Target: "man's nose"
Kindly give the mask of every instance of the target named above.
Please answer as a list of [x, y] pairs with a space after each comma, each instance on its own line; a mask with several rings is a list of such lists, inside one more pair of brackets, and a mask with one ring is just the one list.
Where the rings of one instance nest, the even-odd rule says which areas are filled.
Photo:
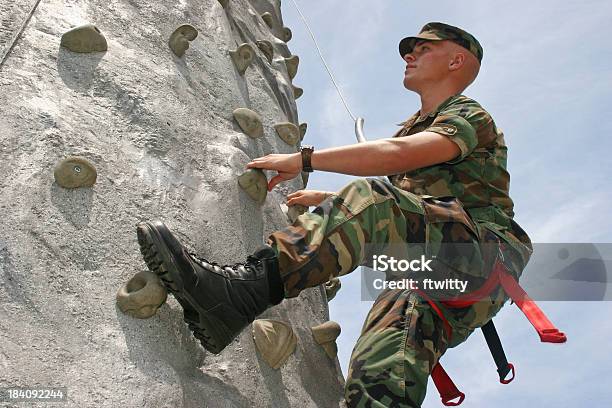
[[403, 59], [408, 63], [415, 61], [415, 57], [411, 54], [413, 53], [408, 53], [404, 55]]

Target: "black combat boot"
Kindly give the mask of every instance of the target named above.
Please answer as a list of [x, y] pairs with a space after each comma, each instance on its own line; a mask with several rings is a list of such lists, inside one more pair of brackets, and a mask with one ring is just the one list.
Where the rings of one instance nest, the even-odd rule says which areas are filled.
[[284, 291], [278, 268], [278, 263], [275, 251], [267, 245], [248, 257], [246, 262], [223, 267], [199, 257], [187, 251], [161, 221], [141, 222], [137, 227], [138, 242], [145, 261], [150, 270], [158, 275], [165, 286], [174, 296], [184, 309], [184, 319], [205, 348], [214, 353], [220, 353], [240, 332], [260, 314], [270, 306], [280, 303], [284, 297]]

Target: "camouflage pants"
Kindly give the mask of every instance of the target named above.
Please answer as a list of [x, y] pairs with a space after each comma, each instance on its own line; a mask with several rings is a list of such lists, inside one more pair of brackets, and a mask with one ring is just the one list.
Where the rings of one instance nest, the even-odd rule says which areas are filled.
[[[478, 244], [481, 233], [458, 204], [424, 199], [380, 180], [367, 178], [354, 180], [309, 213], [302, 214], [293, 225], [269, 235], [268, 243], [278, 252], [280, 269], [287, 297], [295, 297], [303, 290], [326, 282], [332, 277], [347, 274], [361, 265], [368, 263], [366, 245], [374, 243], [415, 244], [421, 243], [462, 242]], [[506, 299], [502, 291], [497, 291], [489, 298], [463, 309], [443, 309], [443, 313], [451, 325], [453, 334], [450, 340], [444, 329], [442, 320], [418, 294], [410, 290], [386, 289], [377, 298], [365, 321], [361, 334], [353, 350], [345, 391], [348, 407], [420, 407], [425, 395], [428, 378], [434, 366], [447, 349], [463, 342], [477, 328], [485, 324], [499, 311]], [[478, 257], [449, 269], [458, 276], [471, 273], [471, 281], [483, 283], [486, 278], [482, 258]]]

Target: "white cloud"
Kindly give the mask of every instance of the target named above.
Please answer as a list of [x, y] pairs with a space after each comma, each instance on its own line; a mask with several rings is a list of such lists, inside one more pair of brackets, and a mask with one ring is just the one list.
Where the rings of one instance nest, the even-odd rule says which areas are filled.
[[[611, 197], [609, 193], [602, 192], [583, 196], [572, 197], [570, 201], [561, 202], [560, 206], [545, 212], [530, 213], [528, 217], [524, 217], [524, 228], [528, 231], [533, 242], [544, 243], [583, 242], [600, 242], [605, 235], [609, 237], [612, 230], [612, 218], [606, 216], [610, 211]], [[542, 191], [543, 195], [546, 198], [546, 191]]]

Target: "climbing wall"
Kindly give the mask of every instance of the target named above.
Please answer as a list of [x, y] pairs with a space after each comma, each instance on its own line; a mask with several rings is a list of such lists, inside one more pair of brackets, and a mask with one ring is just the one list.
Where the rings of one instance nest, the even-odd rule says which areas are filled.
[[[67, 407], [330, 407], [341, 405], [343, 381], [332, 343], [340, 331], [323, 325], [329, 318], [325, 288], [314, 288], [266, 312], [259, 323], [257, 346], [250, 326], [218, 356], [205, 351], [184, 324], [180, 307], [171, 295], [150, 308], [150, 319], [135, 318], [136, 312], [123, 313], [116, 299], [138, 292], [140, 285], [124, 286], [135, 275], [147, 270], [136, 241], [135, 226], [141, 220], [162, 219], [192, 251], [223, 264], [240, 261], [260, 245], [268, 234], [289, 224], [282, 204], [287, 193], [304, 187], [302, 177], [282, 184], [264, 197], [259, 186], [261, 174], [244, 172], [247, 161], [266, 154], [296, 152], [307, 126], [299, 123], [295, 100], [303, 92], [293, 81], [299, 81], [298, 61], [286, 45], [292, 33], [283, 25], [279, 0], [183, 0], [175, 2], [132, 0], [10, 0], [0, 0], [0, 107], [0, 387], [31, 386], [67, 387]], [[270, 334], [278, 327], [280, 345], [270, 345]]]

